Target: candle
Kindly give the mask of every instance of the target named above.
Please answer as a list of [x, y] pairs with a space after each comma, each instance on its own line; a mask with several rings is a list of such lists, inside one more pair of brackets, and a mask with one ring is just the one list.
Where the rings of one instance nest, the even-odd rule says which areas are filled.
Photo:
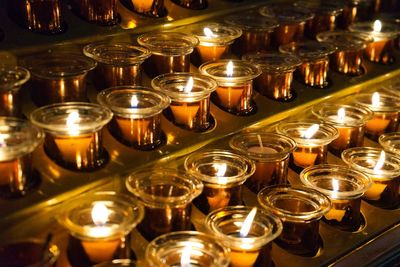
[[248, 62], [239, 60], [220, 60], [218, 61], [209, 62], [202, 64], [199, 68], [200, 72], [213, 78], [217, 81], [218, 85], [214, 95], [215, 96], [213, 102], [224, 110], [236, 115], [250, 115], [254, 110], [254, 104], [252, 98], [252, 80], [261, 74], [260, 68]]
[[121, 3], [130, 10], [145, 16], [158, 18], [166, 16], [168, 12], [164, 6], [164, 0], [121, 0]]
[[104, 1], [90, 0], [86, 1], [74, 0], [71, 3], [73, 11], [79, 16], [89, 22], [104, 26], [111, 26], [116, 24], [119, 22], [120, 18], [117, 12], [117, 0], [108, 0]]
[[48, 156], [58, 164], [63, 167], [73, 170], [80, 171], [90, 171], [98, 169], [107, 162], [107, 153], [102, 145], [101, 130], [112, 118], [112, 112], [107, 108], [96, 104], [73, 102], [75, 103], [63, 103], [45, 106], [35, 110], [31, 114], [31, 121], [38, 126], [44, 129], [46, 135], [44, 144], [44, 148]]
[[191, 226], [190, 220], [191, 206], [192, 200], [202, 193], [203, 184], [198, 180], [180, 171], [169, 169], [160, 168], [158, 169], [144, 169], [133, 173], [126, 179], [126, 186], [131, 193], [141, 200], [145, 207], [145, 215], [143, 221], [138, 227], [139, 231], [147, 240], [151, 240], [160, 235], [170, 232], [177, 231], [190, 230]]
[[244, 133], [234, 136], [229, 143], [231, 148], [246, 156], [255, 162], [256, 169], [253, 175], [247, 180], [246, 184], [253, 192], [257, 192], [265, 186], [277, 184], [286, 183], [289, 158], [290, 153], [296, 148], [296, 144], [294, 140], [283, 135], [271, 133]]
[[347, 1], [344, 7], [343, 12], [338, 18], [338, 24], [340, 28], [344, 29], [348, 29], [349, 26], [359, 21], [365, 21], [370, 19], [374, 14], [375, 5], [374, 0], [351, 0]]
[[93, 43], [85, 46], [83, 49], [83, 53], [97, 62], [97, 66], [94, 70], [94, 75], [95, 79], [93, 79], [95, 86], [99, 91], [111, 87], [126, 85], [141, 85], [142, 81], [141, 65], [151, 54], [149, 50], [145, 48], [137, 46], [134, 46], [128, 43], [116, 43], [112, 44], [104, 43]]
[[277, 237], [282, 232], [282, 225], [278, 218], [265, 211], [255, 208], [240, 206], [231, 206], [211, 212], [206, 218], [206, 226], [209, 232], [222, 242], [225, 246], [230, 248], [230, 266], [237, 267], [250, 267], [256, 264], [260, 266], [271, 266], [272, 261], [270, 257], [263, 255], [269, 253], [264, 248], [270, 248], [269, 243]]
[[261, 207], [271, 212], [280, 218], [283, 225], [283, 229], [281, 234], [275, 241], [279, 246], [293, 254], [305, 256], [312, 256], [316, 255], [320, 247], [319, 238], [319, 222], [322, 216], [328, 212], [331, 207], [331, 203], [328, 197], [316, 190], [304, 187], [294, 187], [287, 185], [277, 185], [262, 189], [258, 194], [257, 199]]
[[242, 204], [242, 190], [241, 185], [255, 172], [255, 165], [251, 160], [244, 156], [224, 150], [206, 150], [206, 151], [190, 154], [185, 160], [184, 166], [187, 172], [203, 182], [204, 186], [202, 193], [193, 202], [205, 215], [211, 211], [228, 206], [238, 205]]
[[164, 93], [171, 98], [171, 103], [168, 109], [164, 113], [168, 119], [172, 121], [176, 125], [189, 130], [199, 131], [200, 132], [208, 130], [212, 125], [210, 110], [210, 95], [217, 87], [217, 83], [212, 79], [204, 75], [191, 73], [172, 73], [158, 76], [152, 80], [152, 87], [155, 89]]
[[61, 4], [59, 0], [38, 1], [34, 0], [27, 0], [23, 6], [22, 4], [23, 11], [18, 11], [18, 14], [22, 15], [23, 24], [27, 27], [26, 28], [34, 32], [45, 34], [58, 34], [64, 32], [66, 29], [66, 25], [62, 17]]
[[244, 55], [243, 59], [258, 65], [262, 71], [261, 75], [255, 78], [254, 83], [256, 89], [263, 95], [275, 100], [282, 101], [287, 101], [292, 99], [295, 95], [291, 87], [293, 77], [293, 73], [297, 67], [301, 64], [301, 60], [297, 57], [293, 55], [276, 53], [268, 52], [270, 53], [257, 53]]
[[317, 190], [329, 197], [332, 203], [332, 207], [329, 212], [324, 215], [324, 221], [333, 226], [346, 231], [355, 231], [360, 228], [362, 220], [362, 216], [360, 211], [361, 197], [371, 187], [371, 179], [363, 173], [352, 169], [346, 166], [327, 164], [322, 164], [306, 168], [300, 174], [300, 178], [304, 185]]

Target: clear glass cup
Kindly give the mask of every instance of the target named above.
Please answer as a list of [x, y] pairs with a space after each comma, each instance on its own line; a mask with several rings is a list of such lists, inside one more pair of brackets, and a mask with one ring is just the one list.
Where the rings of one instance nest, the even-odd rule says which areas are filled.
[[71, 3], [73, 11], [79, 16], [85, 20], [89, 22], [104, 26], [111, 26], [116, 24], [120, 21], [120, 17], [117, 11], [117, 0], [83, 0], [85, 1], [77, 0], [72, 0]]
[[150, 17], [159, 18], [166, 16], [168, 14], [167, 10], [164, 6], [164, 0], [132, 0], [120, 0], [121, 3], [130, 10], [139, 14]]
[[161, 127], [161, 112], [168, 107], [170, 103], [169, 97], [164, 94], [145, 87], [133, 86], [119, 86], [106, 89], [102, 91], [97, 95], [97, 99], [100, 104], [107, 107], [112, 111], [114, 115], [109, 127], [110, 132], [121, 142], [127, 145], [143, 150], [150, 150], [155, 148], [163, 143], [163, 133]]
[[390, 132], [392, 133], [383, 134], [380, 136], [378, 140], [380, 145], [382, 146], [385, 151], [394, 152], [392, 153], [400, 154], [400, 132]]
[[240, 205], [243, 204], [242, 197], [242, 184], [255, 172], [255, 165], [253, 161], [244, 156], [225, 150], [218, 150], [206, 150], [201, 152], [197, 152], [190, 155], [185, 159], [184, 166], [187, 172], [203, 182], [204, 187], [202, 192], [198, 197], [193, 200], [194, 205], [206, 215], [211, 211], [228, 206]]
[[191, 212], [191, 208], [192, 200], [202, 193], [203, 184], [198, 180], [184, 172], [176, 170], [163, 168], [155, 169], [143, 169], [130, 174], [126, 181], [126, 185], [128, 189], [133, 195], [141, 200], [145, 207], [145, 213], [143, 221], [138, 226], [138, 230], [147, 240], [151, 240], [163, 234], [176, 231], [191, 230], [191, 224], [190, 220]]
[[271, 212], [281, 219], [283, 226], [282, 234], [274, 241], [282, 248], [293, 254], [305, 256], [313, 256], [317, 254], [321, 246], [319, 234], [319, 225], [320, 219], [331, 209], [331, 203], [328, 197], [316, 190], [304, 187], [293, 187], [289, 185], [277, 185], [264, 188], [258, 193], [257, 199], [261, 207]]
[[369, 177], [363, 173], [352, 169], [346, 166], [329, 164], [323, 164], [305, 168], [300, 174], [300, 178], [304, 185], [314, 189], [324, 194], [330, 198], [332, 205], [332, 207], [329, 212], [324, 215], [323, 220], [330, 225], [342, 230], [349, 231], [358, 231], [363, 222], [362, 215], [360, 210], [361, 202], [361, 198], [365, 191], [369, 189], [371, 185], [371, 181]]

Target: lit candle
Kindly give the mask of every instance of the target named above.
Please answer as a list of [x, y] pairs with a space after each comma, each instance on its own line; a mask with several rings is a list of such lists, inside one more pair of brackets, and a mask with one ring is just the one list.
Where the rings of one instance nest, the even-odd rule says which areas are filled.
[[[335, 202], [332, 202], [333, 207], [331, 209], [328, 213], [324, 215], [325, 219], [329, 221], [330, 220], [335, 220], [339, 222], [342, 221], [343, 217], [345, 216], [346, 210], [347, 209], [339, 209], [336, 207], [341, 201], [343, 204], [343, 201], [336, 200]], [[337, 198], [337, 193], [339, 190], [339, 181], [335, 179], [332, 179], [332, 198], [335, 199]]]
[[88, 1], [72, 0], [71, 2], [72, 10], [78, 14], [81, 17], [89, 22], [104, 26], [111, 26], [116, 24], [121, 20], [117, 12], [117, 0], [109, 0], [100, 2], [94, 1]]
[[164, 0], [120, 0], [121, 3], [130, 10], [149, 17], [154, 17], [158, 18], [163, 17], [167, 15], [167, 11], [164, 5]]

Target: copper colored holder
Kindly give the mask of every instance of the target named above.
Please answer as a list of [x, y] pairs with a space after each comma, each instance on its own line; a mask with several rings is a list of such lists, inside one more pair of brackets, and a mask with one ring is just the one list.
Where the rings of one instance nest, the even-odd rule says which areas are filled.
[[25, 17], [21, 18], [26, 22], [26, 27], [31, 30], [35, 32], [46, 34], [53, 34], [62, 33], [65, 29], [65, 24], [62, 19], [61, 12], [61, 1], [57, 0], [49, 0], [45, 1], [39, 0], [26, 0], [21, 14]]
[[88, 21], [94, 23], [101, 25], [108, 26], [114, 25], [118, 23], [120, 19], [116, 9], [117, 4], [117, 0], [83, 0], [85, 1], [77, 0], [72, 0], [72, 8], [79, 16]]

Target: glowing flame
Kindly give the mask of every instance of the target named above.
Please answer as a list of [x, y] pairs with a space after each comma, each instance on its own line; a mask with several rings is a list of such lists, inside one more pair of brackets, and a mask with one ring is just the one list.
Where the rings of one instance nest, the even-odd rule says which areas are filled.
[[68, 129], [69, 134], [73, 136], [79, 135], [79, 127], [78, 123], [80, 119], [79, 113], [76, 111], [72, 111], [68, 116], [66, 121], [66, 125]]
[[215, 37], [216, 37], [216, 36], [210, 28], [205, 27], [203, 30], [204, 33], [206, 37], [210, 38]]
[[110, 212], [104, 204], [100, 203], [96, 203], [92, 209], [91, 215], [92, 217], [92, 219], [95, 225], [100, 226], [101, 226], [107, 223], [110, 213]]
[[215, 163], [217, 164], [213, 164], [213, 167], [216, 171], [216, 176], [221, 177], [225, 175], [227, 168], [227, 164], [223, 163], [221, 164]]
[[248, 234], [250, 230], [254, 219], [257, 212], [257, 207], [254, 207], [247, 216], [243, 223], [243, 224], [240, 231], [240, 237], [246, 237]]
[[374, 21], [373, 30], [375, 32], [381, 32], [382, 26], [382, 24], [380, 20], [376, 20]]
[[371, 102], [372, 100], [372, 105], [375, 107], [379, 107], [380, 105], [380, 94], [377, 92], [375, 92], [372, 96]]
[[192, 90], [193, 89], [194, 81], [192, 77], [190, 77], [186, 85], [183, 90], [186, 93], [190, 93]]
[[0, 134], [0, 147], [2, 147], [6, 146], [5, 138], [3, 134]]
[[346, 115], [345, 108], [340, 108], [338, 111], [337, 115], [338, 117], [338, 121], [340, 122], [344, 122], [345, 120]]
[[227, 77], [232, 77], [233, 75], [233, 70], [234, 66], [232, 61], [229, 61], [226, 68]]
[[374, 168], [374, 172], [379, 172], [377, 171], [381, 170], [384, 165], [385, 161], [385, 152], [382, 150], [379, 158]]
[[181, 267], [189, 267], [191, 266], [190, 262], [192, 247], [191, 245], [187, 245], [183, 250], [182, 255], [181, 253], [181, 258], [180, 263]]
[[333, 179], [332, 182], [333, 193], [332, 194], [332, 198], [336, 198], [337, 197], [337, 193], [339, 190], [339, 181], [335, 179]]
[[314, 124], [311, 126], [306, 130], [301, 132], [301, 136], [304, 138], [308, 139], [312, 138], [319, 129], [319, 125], [318, 124]]
[[136, 95], [133, 95], [130, 101], [131, 108], [132, 106], [133, 108], [138, 106], [139, 102]]

